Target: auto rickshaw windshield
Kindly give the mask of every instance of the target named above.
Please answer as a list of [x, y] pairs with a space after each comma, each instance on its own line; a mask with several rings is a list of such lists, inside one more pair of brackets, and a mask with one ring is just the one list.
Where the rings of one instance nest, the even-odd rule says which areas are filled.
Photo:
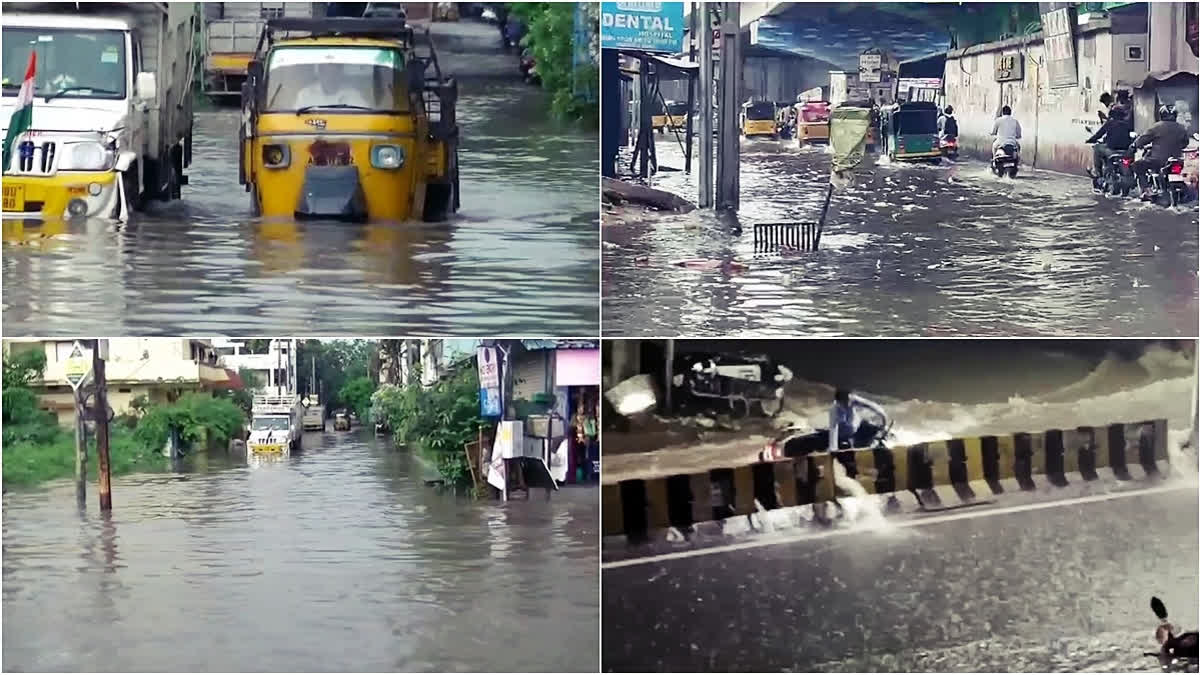
[[902, 109], [893, 114], [893, 123], [895, 127], [895, 132], [899, 134], [937, 134], [937, 111], [929, 109], [906, 110]]
[[746, 119], [751, 120], [759, 121], [766, 120], [775, 120], [775, 108], [773, 104], [769, 102], [759, 102], [748, 105], [746, 109]]
[[407, 112], [409, 107], [404, 68], [404, 57], [399, 49], [372, 47], [330, 47], [299, 46], [276, 48], [270, 55], [266, 77], [267, 91], [265, 112], [288, 112], [307, 107], [333, 106], [351, 113], [364, 111]]
[[688, 114], [687, 104], [684, 102], [669, 102], [667, 106], [668, 115], [676, 116], [680, 116]]

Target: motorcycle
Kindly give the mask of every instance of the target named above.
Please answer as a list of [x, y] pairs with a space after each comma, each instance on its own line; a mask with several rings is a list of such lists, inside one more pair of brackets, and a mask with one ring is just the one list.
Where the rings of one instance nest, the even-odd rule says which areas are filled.
[[950, 159], [957, 159], [958, 155], [958, 145], [956, 136], [945, 136], [939, 139], [939, 149], [943, 157]]
[[1004, 144], [995, 151], [991, 163], [991, 169], [995, 176], [1001, 177], [1007, 174], [1011, 178], [1015, 178], [1018, 172], [1019, 158], [1019, 152], [1015, 143], [1009, 142]]
[[716, 400], [724, 401], [736, 417], [745, 417], [752, 413], [771, 418], [783, 409], [784, 385], [792, 379], [792, 371], [762, 355], [740, 355], [724, 354], [702, 355], [687, 354], [676, 358], [673, 366], [675, 374], [672, 383], [677, 393], [675, 399], [701, 408]]
[[[1166, 207], [1174, 207], [1189, 202], [1193, 197], [1183, 175], [1184, 164], [1182, 158], [1177, 156], [1172, 156], [1167, 159], [1159, 169], [1146, 171], [1151, 190], [1148, 199]], [[1152, 150], [1148, 146], [1143, 149], [1142, 159], [1146, 158]]]
[[1132, 172], [1132, 157], [1127, 154], [1113, 154], [1107, 158], [1101, 175], [1092, 177], [1093, 189], [1101, 193], [1128, 197], [1131, 189], [1136, 184]]

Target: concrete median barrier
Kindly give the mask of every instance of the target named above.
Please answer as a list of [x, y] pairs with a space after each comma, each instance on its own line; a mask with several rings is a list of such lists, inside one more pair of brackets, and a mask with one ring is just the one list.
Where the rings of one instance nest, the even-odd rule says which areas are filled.
[[694, 532], [726, 535], [771, 528], [782, 521], [828, 525], [835, 510], [828, 508], [835, 495], [840, 499], [849, 495], [835, 487], [833, 462], [840, 461], [865, 494], [880, 500], [884, 512], [892, 514], [936, 511], [1002, 500], [1005, 493], [1038, 493], [1075, 487], [1157, 479], [1167, 473], [1167, 421], [1162, 420], [951, 439], [905, 446], [846, 451], [840, 460], [825, 452], [801, 458], [712, 469], [702, 472], [623, 481], [602, 486], [602, 534], [634, 543], [650, 540], [686, 541]]

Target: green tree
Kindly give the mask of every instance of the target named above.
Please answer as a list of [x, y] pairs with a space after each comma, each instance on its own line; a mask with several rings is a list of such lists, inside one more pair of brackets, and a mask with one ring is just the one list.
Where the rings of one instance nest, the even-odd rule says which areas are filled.
[[[299, 346], [297, 366], [300, 391], [310, 393], [320, 390], [323, 397], [322, 403], [329, 409], [352, 406], [340, 397], [340, 393], [347, 382], [359, 377], [374, 379], [369, 367], [377, 347], [377, 342], [365, 340], [303, 340]], [[311, 370], [315, 357], [316, 383], [312, 382]]]
[[3, 409], [2, 420], [5, 425], [13, 424], [18, 425], [44, 421], [45, 414], [37, 408], [37, 397], [31, 386], [32, 382], [41, 379], [46, 365], [46, 354], [40, 349], [11, 352], [5, 356], [3, 362], [2, 403]]
[[[551, 94], [554, 113], [565, 118], [596, 120], [598, 115], [596, 103], [576, 94], [585, 83], [594, 93], [599, 71], [593, 64], [580, 65], [577, 70], [574, 63], [576, 3], [529, 2], [509, 4], [510, 14], [519, 18], [527, 25], [528, 31], [521, 43], [531, 50], [544, 89]], [[591, 33], [596, 35], [598, 26], [593, 25]]]
[[356, 413], [361, 421], [365, 422], [370, 418], [371, 406], [371, 398], [376, 386], [369, 377], [361, 376], [348, 381], [338, 392], [338, 399], [348, 408]]

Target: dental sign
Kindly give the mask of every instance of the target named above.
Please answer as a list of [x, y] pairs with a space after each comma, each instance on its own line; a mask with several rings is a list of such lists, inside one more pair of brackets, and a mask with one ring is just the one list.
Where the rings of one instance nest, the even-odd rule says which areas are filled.
[[647, 52], [678, 53], [683, 50], [684, 18], [684, 2], [601, 2], [601, 48], [638, 50]]

